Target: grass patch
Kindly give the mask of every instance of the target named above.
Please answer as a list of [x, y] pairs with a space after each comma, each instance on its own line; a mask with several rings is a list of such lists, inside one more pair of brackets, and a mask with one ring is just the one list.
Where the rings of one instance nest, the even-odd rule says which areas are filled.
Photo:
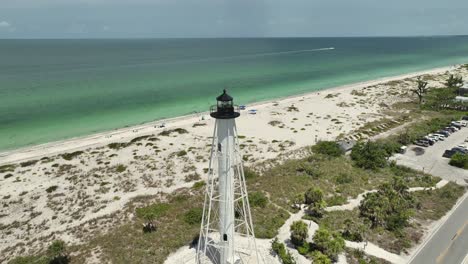
[[457, 199], [463, 195], [465, 191], [465, 188], [454, 183], [450, 182], [442, 188], [430, 191], [418, 191], [413, 193], [418, 201], [419, 203], [418, 210], [416, 210], [414, 217], [420, 220], [435, 220], [439, 219], [447, 213], [453, 206], [456, 203]]

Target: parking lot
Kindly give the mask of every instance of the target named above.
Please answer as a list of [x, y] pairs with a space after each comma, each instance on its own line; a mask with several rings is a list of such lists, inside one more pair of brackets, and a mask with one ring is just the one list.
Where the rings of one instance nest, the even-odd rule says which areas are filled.
[[448, 165], [449, 159], [442, 156], [445, 150], [455, 147], [463, 143], [468, 136], [468, 128], [466, 127], [452, 134], [443, 141], [436, 142], [434, 145], [428, 147], [424, 147], [413, 145], [408, 146], [408, 148], [405, 154], [396, 154], [391, 159], [396, 161], [398, 165], [403, 165], [414, 169], [421, 170], [425, 172], [444, 179], [457, 182], [457, 183], [467, 185], [468, 183], [468, 170], [467, 170]]

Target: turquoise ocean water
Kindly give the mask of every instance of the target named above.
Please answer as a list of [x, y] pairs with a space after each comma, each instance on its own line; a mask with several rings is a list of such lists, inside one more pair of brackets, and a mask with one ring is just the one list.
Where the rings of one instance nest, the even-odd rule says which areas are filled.
[[0, 151], [78, 136], [206, 110], [223, 88], [227, 88], [239, 104], [243, 104], [324, 89], [341, 85], [449, 65], [468, 62], [468, 37], [417, 37], [413, 38], [308, 38], [258, 39], [170, 39], [126, 40], [0, 40]]

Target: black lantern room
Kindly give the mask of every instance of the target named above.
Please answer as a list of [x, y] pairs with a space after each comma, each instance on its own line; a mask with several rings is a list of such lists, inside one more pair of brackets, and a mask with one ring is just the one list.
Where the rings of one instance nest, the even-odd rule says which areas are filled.
[[210, 112], [211, 117], [218, 119], [231, 119], [236, 118], [240, 116], [240, 114], [237, 108], [237, 106], [233, 105], [233, 98], [227, 94], [226, 90], [224, 90], [222, 94], [216, 98], [217, 102], [217, 105], [211, 107]]

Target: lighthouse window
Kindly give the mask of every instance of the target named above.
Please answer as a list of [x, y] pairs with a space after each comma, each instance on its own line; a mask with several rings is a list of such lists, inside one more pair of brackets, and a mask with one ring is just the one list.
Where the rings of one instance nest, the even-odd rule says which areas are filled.
[[223, 236], [223, 240], [226, 241], [228, 240], [228, 238], [227, 234], [224, 234]]
[[221, 152], [222, 151], [222, 147], [221, 143], [218, 143], [218, 151]]

